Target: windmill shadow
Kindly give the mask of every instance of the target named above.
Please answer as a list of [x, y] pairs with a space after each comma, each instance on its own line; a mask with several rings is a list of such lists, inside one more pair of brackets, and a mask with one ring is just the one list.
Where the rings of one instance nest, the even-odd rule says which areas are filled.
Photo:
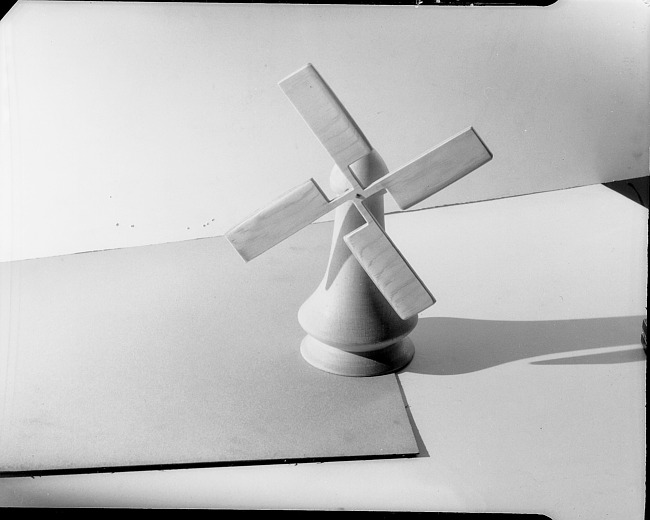
[[[435, 375], [452, 375], [469, 373], [515, 361], [542, 356], [598, 348], [640, 344], [641, 326], [644, 316], [548, 321], [497, 321], [453, 318], [421, 318], [410, 336], [416, 345], [415, 359], [402, 371]], [[646, 359], [644, 351], [640, 348], [612, 352], [581, 354], [556, 359], [532, 361], [534, 365], [605, 364], [632, 362]]]

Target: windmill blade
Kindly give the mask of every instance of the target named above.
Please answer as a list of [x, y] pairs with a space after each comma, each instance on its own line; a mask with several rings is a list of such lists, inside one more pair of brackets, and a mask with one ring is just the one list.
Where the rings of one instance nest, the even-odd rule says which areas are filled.
[[328, 199], [314, 180], [311, 179], [289, 191], [266, 207], [242, 222], [227, 232], [225, 236], [246, 262], [251, 260], [322, 216], [331, 210]]
[[405, 320], [417, 314], [435, 303], [435, 299], [421, 281], [379, 224], [372, 218], [364, 225], [352, 232], [344, 236], [344, 240], [356, 259], [389, 303], [400, 317]]
[[278, 83], [280, 87], [334, 160], [336, 164], [343, 173], [349, 176], [348, 166], [370, 152], [372, 148], [362, 132], [341, 103], [313, 66], [309, 64]]
[[410, 163], [380, 180], [381, 185], [389, 192], [400, 208], [406, 210], [463, 177], [492, 159], [492, 155], [475, 131], [470, 127], [424, 154]]

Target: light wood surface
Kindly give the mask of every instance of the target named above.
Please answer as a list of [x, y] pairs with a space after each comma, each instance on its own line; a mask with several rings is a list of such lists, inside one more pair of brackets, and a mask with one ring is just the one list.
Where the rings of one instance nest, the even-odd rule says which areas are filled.
[[469, 128], [446, 141], [405, 166], [391, 173], [387, 178], [380, 181], [382, 185], [391, 195], [402, 210], [407, 209], [422, 201], [470, 173], [490, 160], [492, 155], [473, 129]]
[[[344, 240], [359, 263], [400, 317], [406, 319], [418, 314], [435, 303], [435, 299], [430, 293], [379, 224], [374, 218], [367, 218], [367, 223], [356, 230], [344, 236]], [[356, 206], [363, 207], [363, 202]]]
[[346, 176], [349, 175], [348, 166], [370, 152], [372, 147], [345, 108], [312, 65], [308, 64], [279, 83], [281, 88], [319, 140], [323, 145]]
[[320, 217], [330, 211], [328, 200], [314, 181], [310, 179], [277, 199], [272, 203], [227, 232], [225, 236], [238, 252], [244, 260], [249, 261], [290, 236]]

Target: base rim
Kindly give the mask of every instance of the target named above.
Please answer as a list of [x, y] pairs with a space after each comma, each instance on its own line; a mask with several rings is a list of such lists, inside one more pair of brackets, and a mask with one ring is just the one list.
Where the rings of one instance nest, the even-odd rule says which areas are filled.
[[382, 375], [394, 372], [404, 367], [412, 360], [415, 350], [414, 345], [410, 338], [406, 338], [379, 349], [361, 352], [350, 352], [323, 343], [308, 335], [301, 341], [301, 354], [308, 363], [316, 368], [333, 374], [354, 377], [365, 377]]

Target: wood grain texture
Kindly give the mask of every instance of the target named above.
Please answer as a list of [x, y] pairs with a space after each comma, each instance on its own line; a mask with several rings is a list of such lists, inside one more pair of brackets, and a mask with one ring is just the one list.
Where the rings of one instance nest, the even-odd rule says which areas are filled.
[[280, 87], [334, 160], [337, 166], [347, 175], [347, 167], [371, 151], [372, 147], [345, 108], [312, 65], [308, 64], [279, 83]]
[[408, 319], [434, 304], [435, 300], [404, 258], [377, 222], [373, 219], [355, 231], [345, 236], [344, 240], [354, 256], [392, 307], [402, 319]]
[[245, 261], [249, 261], [298, 231], [318, 218], [330, 211], [329, 201], [315, 182], [311, 179], [289, 191], [266, 207], [228, 231], [225, 236]]
[[391, 195], [402, 210], [407, 209], [422, 201], [453, 183], [490, 160], [493, 156], [476, 133], [473, 128], [469, 128], [446, 141], [405, 166], [388, 175], [381, 183]]

